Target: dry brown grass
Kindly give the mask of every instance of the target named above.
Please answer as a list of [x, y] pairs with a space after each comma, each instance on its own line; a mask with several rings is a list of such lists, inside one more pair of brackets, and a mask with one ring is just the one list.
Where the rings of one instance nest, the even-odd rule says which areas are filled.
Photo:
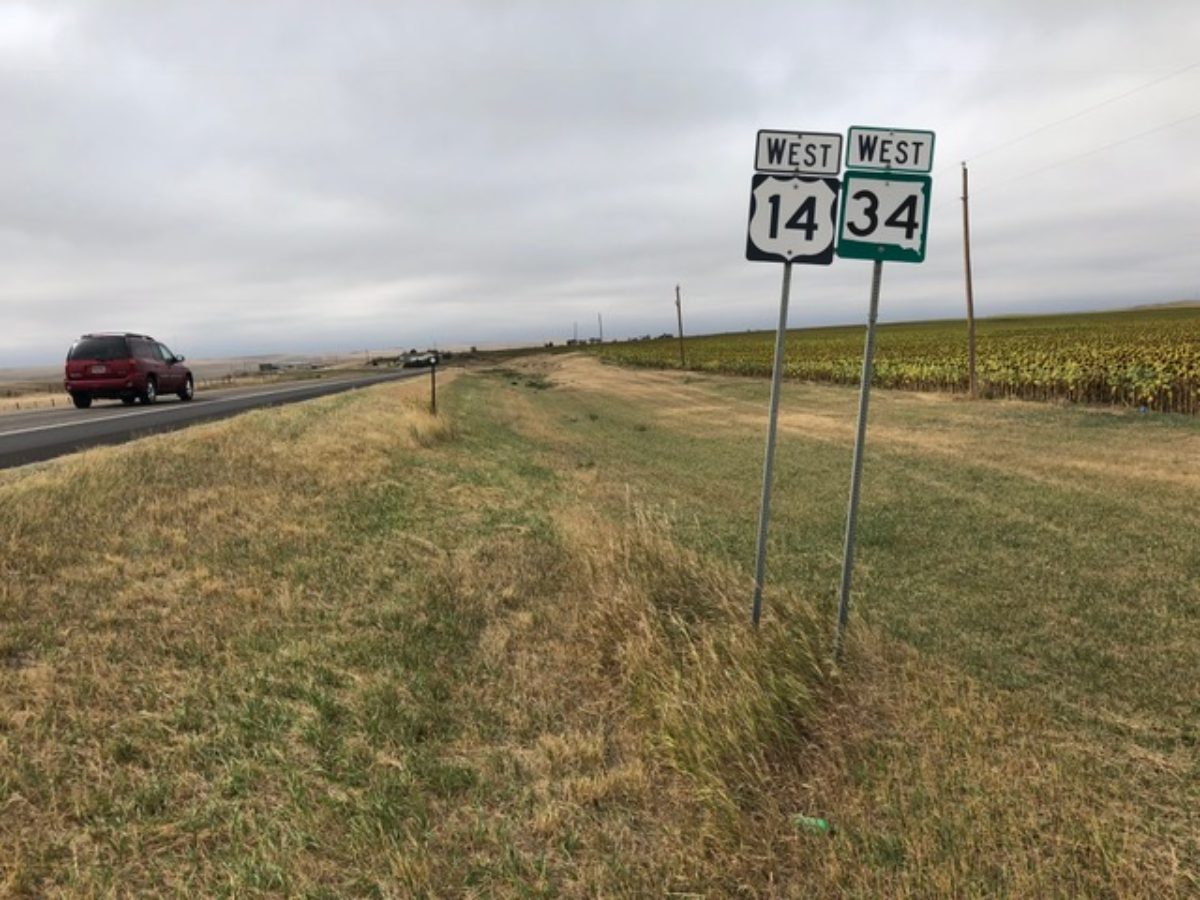
[[[756, 634], [744, 622], [746, 579], [678, 547], [661, 521], [640, 513], [627, 528], [574, 509], [560, 515], [562, 551], [518, 537], [442, 562], [449, 594], [487, 613], [478, 651], [489, 676], [466, 687], [474, 705], [502, 718], [498, 739], [489, 729], [471, 728], [455, 745], [456, 756], [509, 788], [499, 801], [454, 813], [438, 831], [421, 884], [451, 884], [456, 847], [468, 846], [478, 861], [510, 854], [538, 861], [548, 875], [525, 886], [586, 894], [605, 884], [644, 894], [790, 896], [1183, 896], [1195, 876], [1193, 864], [1137, 823], [1138, 810], [1100, 774], [1109, 767], [1136, 771], [1136, 761], [1107, 759], [1053, 719], [862, 629], [853, 632], [849, 667], [832, 674], [824, 664], [823, 631], [808, 605], [782, 591], [770, 598], [781, 626]], [[833, 834], [810, 833], [794, 821], [797, 815], [825, 816]]]
[[[809, 729], [820, 707], [825, 673], [810, 607], [795, 598], [780, 596], [792, 624], [755, 636], [742, 619], [745, 578], [677, 546], [657, 518], [639, 513], [627, 528], [573, 509], [558, 516], [560, 539], [548, 544], [517, 534], [457, 554], [433, 556], [442, 584], [439, 594], [485, 616], [476, 654], [488, 677], [463, 685], [471, 706], [489, 711], [490, 724], [476, 723], [454, 744], [454, 752], [505, 790], [489, 804], [455, 812], [438, 831], [430, 861], [432, 884], [452, 883], [457, 847], [467, 846], [478, 861], [496, 861], [507, 853], [541, 861], [552, 883], [572, 894], [617, 887], [640, 894], [682, 890], [733, 892], [792, 870], [778, 843], [793, 832], [772, 793], [779, 784], [802, 776]], [[755, 823], [770, 823], [766, 834], [756, 834]]]
[[1196, 847], [1195, 838], [1179, 840], [1185, 822], [1146, 822], [1150, 810], [1131, 804], [1130, 791], [1110, 779], [1139, 777], [1133, 760], [1110, 759], [1106, 750], [1080, 741], [1078, 734], [1020, 700], [998, 696], [972, 680], [903, 648], [886, 645], [874, 634], [860, 637], [856, 671], [848, 680], [835, 714], [820, 723], [820, 751], [811, 755], [808, 789], [818, 796], [839, 830], [833, 841], [812, 843], [813, 868], [830, 889], [860, 895], [915, 896], [1187, 896], [1196, 885], [1195, 864], [1179, 855], [1180, 846]]
[[[1168, 716], [1135, 711], [1104, 691], [1123, 677], [1117, 671], [1087, 694], [1062, 686], [1047, 693], [998, 691], [953, 666], [895, 644], [858, 621], [851, 665], [832, 681], [833, 701], [809, 721], [811, 744], [770, 781], [773, 801], [752, 804], [754, 813], [734, 821], [743, 836], [774, 830], [771, 838], [748, 840], [739, 851], [762, 864], [760, 878], [747, 881], [766, 893], [939, 896], [1187, 896], [1200, 889], [1200, 824], [1194, 813], [1200, 764], [1193, 739]], [[1048, 429], [1036, 419], [1025, 426], [1022, 404], [1008, 404], [1005, 419], [947, 398], [884, 397], [884, 427], [871, 430], [872, 446], [914, 454], [914, 477], [929, 497], [946, 493], [991, 521], [1030, 531], [1052, 526], [1005, 494], [980, 489], [975, 475], [960, 484], [923, 472], [917, 460], [951, 457], [1075, 497], [1080, 490], [1112, 503], [1127, 490], [1149, 547], [1159, 546], [1152, 501], [1140, 499], [1145, 483], [1195, 488], [1195, 473], [1179, 465], [1179, 455], [1197, 449], [1195, 429], [1148, 427], [1101, 429], [1108, 412], [1092, 413], [1100, 422], [1065, 420]], [[608, 502], [638, 478], [643, 492], [654, 494], [652, 479], [680, 463], [627, 462], [594, 448], [595, 434], [611, 434], [624, 447], [628, 428], [651, 412], [653, 427], [703, 438], [744, 430], [740, 392], [732, 380], [616, 370], [579, 357], [510, 364], [516, 373], [531, 371], [561, 387], [554, 404], [520, 390], [506, 395], [505, 421], [560, 453], [564, 471], [581, 455], [602, 461], [574, 471], [578, 502], [585, 507]], [[1040, 617], [1061, 627], [1060, 642], [1085, 623], [1054, 605], [1058, 577], [1077, 578], [1063, 554], [1105, 540], [1103, 523], [1078, 522], [1078, 508], [1055, 533], [1056, 556]], [[801, 833], [788, 826], [784, 811], [826, 815], [838, 829], [832, 840]], [[1136, 638], [1118, 632], [1102, 647], [1136, 675], [1145, 651]], [[1128, 597], [1149, 593], [1140, 569], [1111, 571], [1108, 584]], [[1157, 591], [1187, 591], [1187, 558], [1173, 552], [1156, 556], [1174, 573]], [[799, 410], [784, 411], [806, 440], [828, 440], [833, 427], [812, 429], [809, 397]], [[573, 443], [554, 424], [565, 410], [577, 411], [587, 443]], [[1095, 597], [1094, 619], [1119, 622], [1106, 597]], [[1154, 638], [1159, 653], [1178, 653], [1178, 637]], [[996, 625], [1004, 638], [1023, 627], [1000, 613]], [[730, 610], [735, 628], [749, 592], [743, 588]], [[634, 408], [624, 417], [614, 412], [614, 397]], [[916, 494], [906, 502], [910, 517], [922, 514]], [[931, 609], [926, 628], [943, 628]], [[1047, 655], [1070, 652], [1049, 642]], [[704, 411], [724, 405], [719, 419]], [[981, 527], [979, 541], [997, 540]], [[807, 389], [821, 401], [827, 389]], [[739, 721], [732, 709], [718, 719]], [[1187, 613], [1176, 625], [1187, 634]], [[850, 408], [846, 391], [836, 402]], [[997, 572], [997, 590], [1008, 588]], [[1036, 557], [1023, 565], [1047, 565]]]
[[[31, 469], [4, 484], [5, 580], [0, 603], [8, 629], [0, 678], [0, 755], [3, 759], [0, 884], [4, 893], [143, 891], [296, 890], [375, 883], [388, 892], [458, 892], [472, 883], [506, 895], [542, 888], [581, 894], [602, 888], [634, 893], [755, 883], [759, 861], [740, 858], [743, 818], [763, 815], [771, 781], [803, 749], [823, 678], [810, 611], [797, 600], [794, 627], [755, 639], [736, 620], [745, 578], [676, 546], [660, 520], [639, 513], [628, 528], [564, 507], [549, 529], [487, 521], [528, 501], [513, 483], [449, 491], [456, 427], [394, 400], [395, 389], [369, 403], [360, 398], [251, 416]], [[329, 515], [360, 494], [392, 491], [445, 507], [437, 520], [461, 523], [458, 535], [398, 519], [377, 541], [355, 541]], [[409, 602], [395, 650], [410, 664], [397, 671], [363, 654], [387, 582], [427, 598]], [[394, 842], [388, 830], [363, 834], [340, 817], [385, 816], [388, 804], [416, 804], [428, 826]], [[424, 486], [397, 476], [396, 453], [429, 453]], [[433, 756], [405, 739], [410, 706], [423, 735], [446, 734]], [[82, 544], [47, 539], [64, 522], [90, 539]], [[338, 757], [323, 758], [330, 728], [337, 729]], [[346, 593], [341, 577], [368, 592], [369, 603]], [[331, 568], [331, 581], [312, 580], [315, 561]], [[420, 796], [387, 800], [394, 783]], [[396, 723], [394, 732], [369, 725], [376, 714]], [[160, 462], [143, 474], [131, 463], [151, 456]], [[429, 702], [420, 684], [443, 684]]]
[[39, 391], [17, 393], [11, 396], [0, 396], [0, 413], [34, 410], [38, 409], [69, 408], [71, 404], [71, 398], [63, 391], [52, 392], [43, 390]]
[[[425, 385], [393, 385], [245, 417], [11, 473], [0, 479], [0, 895], [198, 894], [349, 896], [999, 896], [1183, 896], [1197, 889], [1195, 809], [1162, 787], [1193, 795], [1194, 752], [1097, 739], [1049, 705], [997, 690], [855, 621], [844, 668], [828, 664], [828, 612], [788, 585], [772, 583], [762, 629], [747, 625], [748, 575], [679, 539], [678, 521], [657, 512], [635, 470], [578, 466], [580, 442], [562, 432], [562, 409], [582, 417], [572, 386], [544, 362], [513, 379], [468, 376], [447, 392], [447, 414], [435, 419], [423, 411]], [[834, 833], [810, 833], [794, 816], [825, 816]], [[659, 399], [685, 407], [693, 385], [678, 383]]]
[[[1200, 453], [1200, 438], [1192, 431], [1156, 434], [1152, 444], [1136, 433], [1099, 447], [1065, 428], [1048, 434], [1024, 431], [997, 440], [996, 410], [1037, 409], [1041, 404], [1006, 399], [970, 405], [952, 394], [888, 391], [888, 403], [915, 411], [922, 420], [917, 428], [908, 416], [895, 421], [871, 421], [871, 444], [947, 459], [966, 460], [1000, 471], [1014, 470], [1048, 480], [1109, 475], [1200, 490], [1200, 466], [1190, 464]], [[729, 378], [617, 367], [580, 353], [513, 364], [585, 395], [628, 398], [632, 402], [655, 406], [656, 415], [689, 434], [711, 434], [714, 429], [743, 431], [765, 427], [765, 413], [761, 402], [714, 392], [713, 386], [731, 383]], [[805, 384], [803, 390], [817, 401], [779, 412], [779, 432], [841, 445], [853, 440], [855, 424], [851, 403], [856, 397], [845, 389]], [[1100, 408], [1081, 413], [1090, 416], [1129, 416], [1129, 411]]]
[[303, 754], [263, 779], [251, 801], [219, 815], [222, 774], [250, 764], [224, 746], [248, 726], [262, 703], [253, 687], [271, 653], [255, 662], [254, 642], [271, 647], [274, 634], [301, 632], [286, 653], [319, 663], [322, 641], [302, 637], [323, 598], [293, 572], [309, 556], [341, 556], [383, 578], [399, 561], [382, 561], [372, 548], [355, 548], [328, 518], [330, 509], [381, 477], [394, 453], [419, 449], [451, 436], [452, 424], [430, 417], [406, 386], [376, 391], [378, 407], [352, 398], [245, 417], [7, 473], [0, 512], [0, 895], [37, 895], [61, 889], [82, 893], [217, 890], [212, 848], [241, 841], [254, 856], [253, 821], [266, 821], [286, 799], [286, 770], [303, 763]]

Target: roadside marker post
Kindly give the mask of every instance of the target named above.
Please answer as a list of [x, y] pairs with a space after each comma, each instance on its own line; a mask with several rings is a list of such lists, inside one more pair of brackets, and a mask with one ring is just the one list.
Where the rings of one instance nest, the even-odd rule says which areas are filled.
[[761, 500], [756, 543], [755, 581], [751, 622], [757, 628], [761, 614], [777, 424], [792, 269], [793, 263], [827, 265], [833, 261], [840, 183], [838, 179], [842, 143], [840, 134], [762, 131], [757, 133], [756, 166], [757, 174], [753, 175], [746, 250], [748, 261], [783, 262], [780, 311], [775, 344]]
[[884, 261], [919, 263], [924, 261], [932, 179], [928, 174], [932, 166], [934, 132], [852, 127], [849, 133], [845, 177], [839, 221], [837, 255], [842, 258], [873, 260], [871, 287], [845, 535], [834, 651], [834, 661], [840, 661], [849, 614], [852, 572], [856, 542], [857, 514], [862, 476], [880, 287]]
[[436, 378], [437, 362], [436, 357], [432, 362], [430, 368], [431, 382], [430, 380], [431, 392], [431, 414], [436, 417], [437, 413]]

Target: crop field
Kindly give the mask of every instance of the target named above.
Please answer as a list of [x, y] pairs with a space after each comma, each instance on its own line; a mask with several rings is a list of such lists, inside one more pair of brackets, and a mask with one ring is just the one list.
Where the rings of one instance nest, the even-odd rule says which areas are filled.
[[[1200, 307], [1178, 307], [1104, 313], [977, 320], [977, 374], [980, 393], [984, 397], [1117, 405], [1194, 414], [1200, 411]], [[880, 325], [878, 329], [873, 385], [910, 390], [964, 392], [968, 389], [967, 331], [964, 320]], [[855, 385], [860, 381], [865, 327], [849, 326], [789, 331], [787, 338], [786, 376], [797, 379]], [[772, 363], [774, 332], [751, 332], [690, 338], [685, 341], [687, 368], [732, 374], [769, 375]], [[679, 367], [679, 347], [675, 340], [660, 339], [606, 345], [596, 349], [602, 358], [626, 364], [655, 367]]]

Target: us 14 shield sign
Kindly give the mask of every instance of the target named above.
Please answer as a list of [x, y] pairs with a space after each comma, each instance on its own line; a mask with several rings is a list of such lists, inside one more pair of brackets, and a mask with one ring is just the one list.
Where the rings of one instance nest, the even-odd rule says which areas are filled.
[[833, 261], [839, 187], [839, 179], [757, 174], [753, 177], [746, 256], [751, 261], [789, 262], [826, 265]]

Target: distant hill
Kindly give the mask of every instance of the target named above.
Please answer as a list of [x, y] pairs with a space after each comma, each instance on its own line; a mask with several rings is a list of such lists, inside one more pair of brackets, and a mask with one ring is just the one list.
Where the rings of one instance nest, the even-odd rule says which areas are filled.
[[1135, 310], [1156, 309], [1185, 308], [1195, 308], [1200, 307], [1200, 299], [1185, 299], [1162, 303], [1138, 305], [1130, 308]]

